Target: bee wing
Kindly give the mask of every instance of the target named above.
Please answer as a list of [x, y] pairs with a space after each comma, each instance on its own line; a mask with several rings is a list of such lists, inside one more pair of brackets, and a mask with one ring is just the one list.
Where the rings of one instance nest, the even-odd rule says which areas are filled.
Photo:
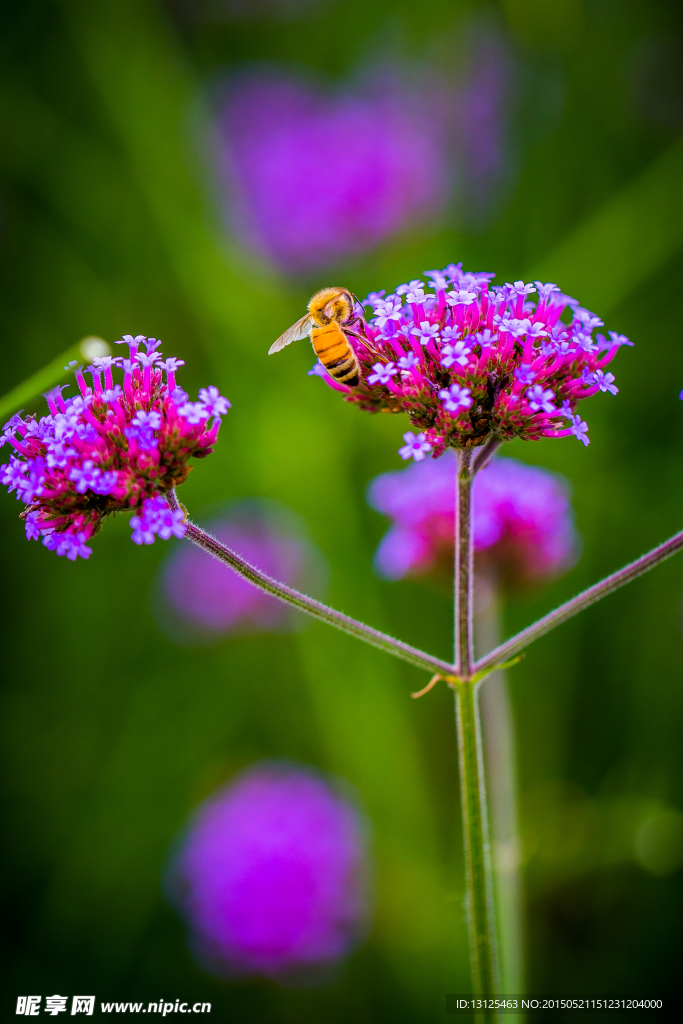
[[310, 334], [313, 322], [311, 317], [308, 313], [285, 331], [271, 346], [268, 353], [269, 355], [280, 351], [293, 342], [302, 339]]

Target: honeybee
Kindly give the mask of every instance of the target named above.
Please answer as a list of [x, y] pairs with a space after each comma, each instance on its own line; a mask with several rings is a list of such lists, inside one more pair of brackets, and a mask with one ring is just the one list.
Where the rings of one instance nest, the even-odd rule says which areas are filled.
[[355, 334], [350, 325], [360, 320], [355, 314], [355, 305], [358, 301], [349, 290], [339, 287], [321, 289], [309, 301], [307, 314], [285, 331], [270, 347], [269, 355], [278, 352], [293, 342], [310, 335], [313, 348], [318, 358], [330, 375], [340, 383], [353, 387], [359, 384], [361, 376], [361, 367], [357, 356], [349, 342], [347, 333]]

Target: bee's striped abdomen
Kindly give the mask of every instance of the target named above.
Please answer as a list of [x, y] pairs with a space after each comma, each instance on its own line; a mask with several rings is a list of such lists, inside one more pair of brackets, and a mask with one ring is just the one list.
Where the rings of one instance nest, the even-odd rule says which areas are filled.
[[311, 332], [311, 341], [317, 356], [328, 372], [335, 380], [348, 386], [356, 387], [360, 380], [360, 366], [357, 358], [346, 336], [337, 323], [333, 322], [322, 328], [313, 328]]

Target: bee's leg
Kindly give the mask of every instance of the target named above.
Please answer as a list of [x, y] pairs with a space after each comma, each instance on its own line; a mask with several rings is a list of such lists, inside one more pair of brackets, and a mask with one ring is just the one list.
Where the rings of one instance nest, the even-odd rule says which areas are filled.
[[344, 325], [344, 332], [356, 338], [369, 349], [374, 352], [377, 352], [371, 341], [363, 330], [362, 334], [357, 331], [350, 328], [346, 325]]
[[348, 325], [353, 324], [359, 327], [364, 336], [365, 334], [366, 321], [363, 316], [352, 316], [347, 322]]
[[370, 353], [378, 357], [379, 359], [379, 353], [368, 338], [364, 335], [362, 336], [356, 331], [349, 329], [345, 324], [344, 329], [345, 333], [352, 336]]

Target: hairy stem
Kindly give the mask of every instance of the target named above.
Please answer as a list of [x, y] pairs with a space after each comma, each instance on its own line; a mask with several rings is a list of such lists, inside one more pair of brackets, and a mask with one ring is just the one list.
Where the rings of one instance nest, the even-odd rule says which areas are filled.
[[[483, 757], [477, 699], [477, 686], [469, 682], [455, 683], [456, 706], [466, 879], [466, 896], [474, 995], [495, 995], [500, 993], [494, 912], [492, 878], [488, 832]], [[491, 1011], [483, 1011], [477, 1018], [483, 1021], [496, 1020], [496, 1014]]]
[[470, 677], [474, 660], [473, 645], [473, 541], [471, 534], [471, 496], [472, 478], [470, 474], [471, 458], [471, 451], [461, 449], [458, 453], [458, 467], [456, 501], [455, 570], [455, 654], [456, 674], [465, 678]]
[[524, 649], [534, 641], [549, 632], [589, 606], [651, 569], [683, 548], [683, 530], [668, 540], [633, 562], [568, 601], [533, 624], [500, 645], [484, 657], [478, 660], [474, 666], [474, 673], [480, 673], [490, 671]]
[[[356, 620], [288, 586], [269, 577], [202, 529], [186, 519], [186, 537], [201, 548], [229, 566], [256, 586], [278, 599], [304, 612], [415, 666], [433, 673], [438, 672], [449, 676], [453, 674], [453, 666]], [[180, 505], [174, 490], [167, 493], [168, 505], [174, 509], [185, 509]]]
[[[489, 848], [484, 764], [477, 703], [478, 699], [476, 684], [471, 681], [474, 660], [473, 643], [473, 541], [471, 515], [472, 453], [461, 449], [458, 453], [455, 526], [455, 651], [456, 675], [461, 677], [455, 681], [457, 729], [466, 875], [466, 896], [474, 994], [494, 995], [499, 992], [497, 957], [497, 939], [494, 913], [492, 875]], [[478, 1018], [485, 1021], [496, 1018], [485, 1013]]]
[[472, 460], [471, 469], [471, 475], [474, 476], [488, 465], [498, 449], [503, 443], [503, 439], [496, 435], [492, 434], [482, 446], [477, 450]]

